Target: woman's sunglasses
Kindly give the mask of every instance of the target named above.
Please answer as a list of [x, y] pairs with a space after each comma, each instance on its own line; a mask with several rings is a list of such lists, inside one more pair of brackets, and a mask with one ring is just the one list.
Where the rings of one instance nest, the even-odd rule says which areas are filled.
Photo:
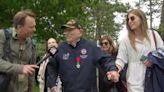
[[101, 46], [110, 44], [107, 42], [101, 42], [100, 44]]
[[128, 18], [127, 19], [127, 23], [129, 20], [133, 21], [136, 19], [134, 18], [136, 17], [132, 16]]

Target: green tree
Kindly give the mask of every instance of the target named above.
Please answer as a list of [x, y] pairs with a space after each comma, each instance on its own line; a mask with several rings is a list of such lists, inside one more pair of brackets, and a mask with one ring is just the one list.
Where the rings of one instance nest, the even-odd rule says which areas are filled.
[[149, 22], [150, 26], [150, 29], [155, 30], [157, 30], [157, 26], [156, 28], [153, 23], [155, 20], [155, 18], [159, 18], [160, 14], [159, 12], [161, 11], [162, 3], [162, 1], [160, 0], [139, 0], [138, 4], [137, 2], [136, 5], [137, 7], [142, 9], [143, 7], [143, 6], [147, 8], [147, 11], [145, 12], [150, 20]]
[[117, 12], [126, 12], [127, 8], [126, 6], [120, 3], [111, 4], [110, 2], [107, 2], [107, 0], [91, 0], [85, 3], [85, 13], [87, 13], [87, 15], [88, 15], [86, 19], [88, 19], [86, 25], [87, 23], [86, 28], [86, 34], [88, 38], [96, 40], [97, 39], [102, 35], [106, 34], [107, 35], [111, 35], [117, 39], [117, 34], [120, 29], [119, 30], [120, 26], [119, 25], [115, 23], [114, 19], [115, 17], [114, 13]]
[[85, 36], [87, 38], [96, 39], [94, 38], [98, 37], [103, 34], [112, 34], [116, 35], [116, 31], [120, 30], [119, 29], [119, 25], [115, 23], [113, 19], [116, 17], [112, 14], [115, 12], [125, 12], [126, 8], [123, 4], [118, 3], [112, 4], [106, 0], [20, 0], [0, 0], [0, 10], [2, 11], [0, 17], [0, 27], [8, 27], [12, 25], [12, 19], [14, 14], [18, 11], [22, 9], [28, 9], [26, 8], [32, 9], [37, 15], [37, 19], [36, 17], [37, 23], [37, 30], [36, 35], [35, 35], [39, 42], [44, 42], [44, 40], [49, 38], [50, 37], [54, 37], [61, 40], [63, 39], [62, 31], [60, 28], [62, 24], [63, 24], [70, 19], [78, 19], [83, 26], [86, 31]]
[[161, 14], [161, 18], [159, 30], [161, 36], [164, 42], [164, 0], [163, 1]]

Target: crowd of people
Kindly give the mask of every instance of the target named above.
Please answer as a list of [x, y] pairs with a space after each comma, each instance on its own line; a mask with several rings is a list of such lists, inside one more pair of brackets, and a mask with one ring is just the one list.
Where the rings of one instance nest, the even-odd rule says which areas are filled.
[[[57, 43], [57, 39], [50, 37], [46, 42], [46, 47], [45, 55], [43, 55], [41, 59], [42, 61], [38, 66], [35, 61], [36, 54], [35, 47], [32, 42], [33, 35], [36, 30], [35, 14], [30, 10], [22, 10], [16, 13], [13, 19], [13, 28], [5, 29], [0, 29], [0, 73], [4, 73], [10, 76], [9, 85], [3, 90], [0, 86], [0, 91], [5, 92], [33, 92], [33, 81], [36, 68], [39, 70], [36, 78], [37, 78], [39, 85], [39, 92], [144, 92], [144, 86], [146, 67], [153, 67], [153, 63], [145, 57], [152, 51], [156, 50], [156, 49], [153, 37], [153, 32], [154, 32], [157, 40], [156, 41], [157, 48], [164, 48], [164, 44], [160, 36], [157, 31], [152, 31], [148, 27], [147, 20], [144, 12], [138, 9], [132, 9], [127, 13], [126, 24], [128, 35], [122, 39], [120, 41], [117, 45], [114, 41], [110, 35], [104, 35], [100, 37], [99, 42], [99, 46], [94, 42], [84, 38], [83, 35], [85, 31], [79, 21], [72, 19], [68, 21], [63, 25], [61, 27], [65, 40], [61, 43]], [[10, 31], [8, 37], [5, 31], [9, 31]], [[98, 70], [98, 80], [97, 82], [97, 68]], [[6, 47], [6, 43], [8, 44]]]

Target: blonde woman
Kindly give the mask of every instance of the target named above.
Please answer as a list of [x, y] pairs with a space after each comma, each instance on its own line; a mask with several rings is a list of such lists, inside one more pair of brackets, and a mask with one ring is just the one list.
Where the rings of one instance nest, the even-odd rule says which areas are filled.
[[[126, 77], [127, 81], [127, 84], [128, 92], [144, 92], [144, 84], [146, 67], [150, 67], [152, 64], [152, 63], [146, 60], [143, 60], [143, 57], [146, 57], [149, 52], [155, 50], [155, 45], [153, 37], [152, 31], [148, 29], [148, 26], [146, 17], [143, 11], [142, 11], [138, 9], [134, 9], [130, 11], [129, 11], [127, 15], [126, 25], [127, 27], [128, 32], [128, 36], [121, 40], [119, 45], [119, 49], [117, 57], [116, 64], [120, 71], [121, 70], [122, 70], [125, 64], [128, 63], [127, 73]], [[163, 46], [163, 42], [161, 38], [157, 32], [155, 30], [154, 32], [157, 39], [157, 46], [158, 48]]]

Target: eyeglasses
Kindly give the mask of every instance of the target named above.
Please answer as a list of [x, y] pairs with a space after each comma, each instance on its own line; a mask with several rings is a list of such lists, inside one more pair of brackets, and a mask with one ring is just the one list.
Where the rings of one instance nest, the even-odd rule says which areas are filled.
[[128, 18], [127, 19], [127, 23], [129, 20], [133, 21], [136, 19], [134, 18], [136, 17], [132, 16]]
[[110, 44], [107, 42], [101, 42], [100, 45], [103, 46], [103, 44], [106, 45]]

